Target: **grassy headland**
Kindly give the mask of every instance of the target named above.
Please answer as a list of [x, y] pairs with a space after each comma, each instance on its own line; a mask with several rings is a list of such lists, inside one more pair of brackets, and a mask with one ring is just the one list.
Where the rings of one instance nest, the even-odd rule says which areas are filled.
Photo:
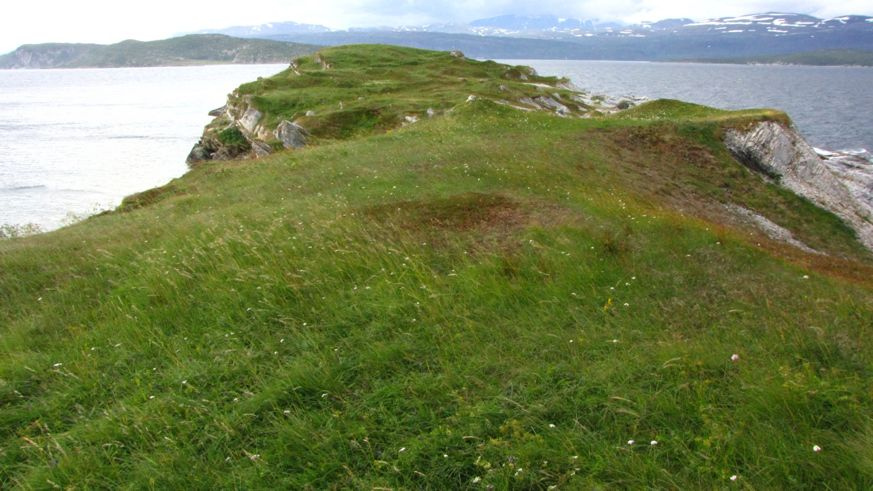
[[[243, 87], [267, 115], [292, 114], [340, 98], [348, 112], [371, 106], [377, 116], [406, 106], [445, 108], [445, 114], [404, 127], [374, 127], [368, 118], [337, 118], [330, 137], [302, 150], [274, 154], [261, 160], [203, 164], [168, 185], [129, 198], [119, 210], [46, 235], [0, 241], [0, 488], [60, 488], [517, 489], [643, 488], [861, 489], [873, 486], [873, 260], [835, 216], [763, 180], [732, 159], [719, 140], [722, 129], [786, 115], [767, 110], [732, 113], [661, 100], [612, 117], [567, 118], [500, 105], [487, 97], [465, 102], [478, 88], [518, 81], [515, 69], [408, 49], [360, 46], [325, 50], [326, 70], [312, 58], [299, 62], [300, 75], [287, 72]], [[823, 254], [808, 254], [727, 219], [727, 203], [756, 210]], [[405, 82], [433, 70], [445, 70], [462, 82], [445, 94]], [[368, 85], [339, 86], [343, 69], [372, 77]], [[357, 95], [362, 87], [381, 87], [381, 93]]]

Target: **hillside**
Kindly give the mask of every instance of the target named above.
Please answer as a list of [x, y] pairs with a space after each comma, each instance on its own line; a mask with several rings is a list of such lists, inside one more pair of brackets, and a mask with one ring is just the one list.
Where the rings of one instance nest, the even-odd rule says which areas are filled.
[[[748, 154], [740, 163], [728, 149], [757, 127], [788, 129], [788, 116], [774, 110], [723, 111], [672, 101], [657, 101], [617, 112], [557, 80], [523, 69], [439, 53], [383, 46], [328, 48], [275, 76], [240, 87], [205, 135], [225, 124], [224, 146], [274, 134], [288, 119], [310, 133], [303, 147], [280, 152], [280, 139], [260, 159], [198, 162], [182, 179], [128, 198], [119, 209], [45, 235], [0, 241], [0, 488], [306, 489], [552, 489], [631, 488], [866, 489], [873, 486], [873, 259], [848, 223], [780, 186], [794, 178], [764, 180]], [[776, 225], [791, 236], [767, 234]], [[244, 100], [243, 115], [228, 109]]]
[[10, 53], [0, 56], [0, 69], [19, 68], [89, 68], [134, 67], [216, 64], [286, 63], [292, 58], [315, 51], [313, 46], [289, 42], [233, 38], [222, 35], [189, 35], [165, 40], [145, 42], [130, 40], [110, 45], [52, 43], [22, 46]]

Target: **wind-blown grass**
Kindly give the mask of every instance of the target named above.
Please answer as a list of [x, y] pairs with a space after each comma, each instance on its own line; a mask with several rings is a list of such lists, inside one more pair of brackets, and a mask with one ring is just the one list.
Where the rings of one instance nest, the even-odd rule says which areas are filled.
[[[766, 183], [734, 161], [716, 144], [719, 122], [569, 119], [461, 100], [451, 114], [380, 135], [279, 154], [261, 160], [202, 165], [167, 187], [113, 212], [49, 234], [0, 242], [0, 487], [148, 488], [435, 489], [722, 488], [858, 489], [873, 486], [871, 373], [873, 317], [870, 258], [838, 219]], [[755, 208], [829, 256], [809, 255], [721, 221], [720, 202]]]

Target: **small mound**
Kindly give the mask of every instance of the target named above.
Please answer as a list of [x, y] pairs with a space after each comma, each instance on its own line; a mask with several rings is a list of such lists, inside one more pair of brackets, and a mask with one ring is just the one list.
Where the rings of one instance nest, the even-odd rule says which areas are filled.
[[701, 105], [670, 99], [659, 99], [645, 103], [620, 113], [617, 117], [624, 119], [688, 119], [703, 118], [723, 115], [729, 112]]

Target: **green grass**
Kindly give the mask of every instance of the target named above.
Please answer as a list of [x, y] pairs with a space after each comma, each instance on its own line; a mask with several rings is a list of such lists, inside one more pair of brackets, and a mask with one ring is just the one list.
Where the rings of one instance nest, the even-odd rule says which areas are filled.
[[[202, 165], [165, 187], [129, 198], [121, 209], [52, 233], [0, 242], [0, 488], [391, 489], [537, 489], [639, 488], [864, 489], [873, 486], [873, 345], [873, 264], [839, 220], [764, 182], [731, 159], [718, 142], [718, 130], [731, 118], [573, 119], [517, 111], [482, 100], [467, 105], [459, 92], [453, 112], [395, 131], [278, 154], [260, 160]], [[811, 256], [726, 224], [718, 209], [727, 201], [755, 209], [830, 256]], [[439, 55], [408, 50], [375, 59], [414, 71], [418, 59]], [[379, 49], [349, 48], [333, 52], [362, 63]]]
[[248, 151], [251, 147], [251, 145], [239, 129], [235, 127], [230, 127], [218, 132], [217, 137], [222, 144], [232, 149], [236, 154]]
[[296, 60], [297, 68], [287, 70], [272, 77], [242, 85], [237, 92], [237, 97], [251, 97], [253, 106], [265, 114], [261, 124], [272, 129], [283, 120], [297, 121], [308, 129], [317, 141], [342, 139], [382, 132], [399, 127], [406, 117], [426, 118], [429, 109], [435, 114], [442, 114], [473, 95], [507, 103], [519, 104], [518, 99], [555, 95], [572, 111], [579, 114], [589, 109], [572, 99], [570, 90], [556, 86], [562, 81], [554, 77], [536, 76], [526, 67], [511, 67], [490, 61], [484, 62], [454, 57], [446, 52], [415, 50], [393, 46], [362, 46], [324, 49], [318, 57], [306, 57]]

